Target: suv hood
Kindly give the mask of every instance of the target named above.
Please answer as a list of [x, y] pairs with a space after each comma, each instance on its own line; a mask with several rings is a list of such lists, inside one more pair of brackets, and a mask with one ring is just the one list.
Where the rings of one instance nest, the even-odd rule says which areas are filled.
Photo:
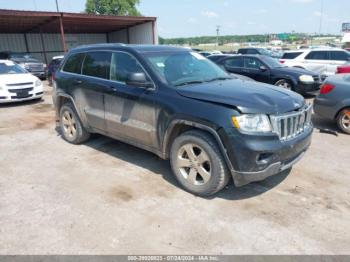
[[237, 108], [240, 112], [244, 113], [259, 114], [257, 113], [274, 115], [281, 114], [300, 109], [305, 103], [304, 98], [298, 94], [294, 92], [270, 85], [249, 81], [244, 81], [237, 79], [233, 79], [231, 80], [226, 80], [200, 84], [193, 84], [180, 87], [176, 90], [182, 96], [199, 100], [223, 104]]

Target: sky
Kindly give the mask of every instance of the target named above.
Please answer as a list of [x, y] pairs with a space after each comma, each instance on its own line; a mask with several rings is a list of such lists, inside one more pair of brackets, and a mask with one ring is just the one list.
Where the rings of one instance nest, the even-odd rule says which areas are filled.
[[[159, 36], [167, 38], [212, 35], [216, 35], [216, 26], [220, 25], [220, 35], [237, 35], [258, 34], [292, 32], [292, 31], [310, 33], [340, 33], [341, 29], [341, 23], [346, 22], [350, 22], [350, 0], [230, 0], [178, 0], [174, 1], [166, 0], [142, 0], [138, 8], [141, 13], [146, 16], [155, 16], [159, 19], [157, 21]], [[12, 9], [46, 11], [56, 11], [55, 0], [0, 0], [0, 9]], [[69, 12], [80, 12], [84, 10], [85, 0], [58, 0], [60, 11]]]

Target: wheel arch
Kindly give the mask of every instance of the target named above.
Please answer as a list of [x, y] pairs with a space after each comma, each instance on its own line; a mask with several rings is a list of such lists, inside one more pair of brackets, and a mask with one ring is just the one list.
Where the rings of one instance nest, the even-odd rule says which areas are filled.
[[231, 173], [234, 169], [231, 162], [229, 158], [225, 147], [216, 129], [215, 128], [202, 123], [186, 120], [176, 119], [171, 122], [165, 133], [162, 145], [162, 150], [164, 159], [168, 159], [170, 154], [171, 145], [175, 138], [187, 131], [195, 129], [203, 131], [211, 135], [217, 143], [222, 154], [224, 156], [225, 162]]
[[56, 113], [56, 122], [59, 122], [59, 115], [61, 108], [65, 103], [70, 102], [73, 106], [79, 118], [82, 122], [84, 124], [83, 118], [81, 116], [80, 111], [79, 111], [73, 98], [73, 97], [65, 93], [58, 93], [55, 98], [54, 105], [55, 103]]

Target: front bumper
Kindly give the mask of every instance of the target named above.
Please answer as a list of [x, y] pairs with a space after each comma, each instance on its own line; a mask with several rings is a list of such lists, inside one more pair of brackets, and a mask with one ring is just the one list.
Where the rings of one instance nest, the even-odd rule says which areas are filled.
[[236, 186], [242, 186], [254, 182], [263, 180], [269, 177], [280, 173], [290, 168], [301, 159], [307, 150], [311, 143], [312, 134], [313, 128], [311, 127], [292, 140], [281, 142], [277, 136], [252, 136], [232, 133], [224, 141], [228, 156], [232, 166], [231, 172]]
[[296, 92], [297, 91], [302, 94], [308, 94], [317, 95], [319, 93], [321, 85], [323, 84], [319, 83], [316, 83], [318, 82], [312, 83], [304, 83], [299, 81], [297, 84], [296, 88]]
[[10, 92], [7, 90], [0, 90], [0, 103], [19, 102], [23, 101], [27, 101], [41, 98], [44, 94], [44, 92], [43, 85], [37, 87], [33, 87], [31, 91], [28, 91], [24, 96], [23, 92], [22, 94], [14, 92]]
[[46, 71], [29, 71], [29, 73], [41, 79], [47, 78], [47, 74]]

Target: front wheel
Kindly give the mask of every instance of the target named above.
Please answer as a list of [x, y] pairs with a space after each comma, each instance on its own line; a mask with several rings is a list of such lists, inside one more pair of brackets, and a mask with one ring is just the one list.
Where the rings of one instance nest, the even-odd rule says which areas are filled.
[[337, 124], [338, 126], [344, 133], [349, 134], [350, 134], [350, 108], [345, 108], [347, 109], [342, 110], [339, 114], [337, 118]]
[[280, 79], [282, 80], [278, 80], [275, 84], [275, 86], [281, 87], [288, 90], [292, 90], [293, 88], [292, 84], [290, 83], [291, 82], [285, 79]]
[[173, 172], [176, 178], [185, 190], [200, 196], [207, 196], [212, 195], [224, 188], [229, 181], [230, 175], [223, 157], [215, 140], [208, 134], [201, 131], [193, 130], [185, 133], [175, 139], [171, 147], [170, 160]]

